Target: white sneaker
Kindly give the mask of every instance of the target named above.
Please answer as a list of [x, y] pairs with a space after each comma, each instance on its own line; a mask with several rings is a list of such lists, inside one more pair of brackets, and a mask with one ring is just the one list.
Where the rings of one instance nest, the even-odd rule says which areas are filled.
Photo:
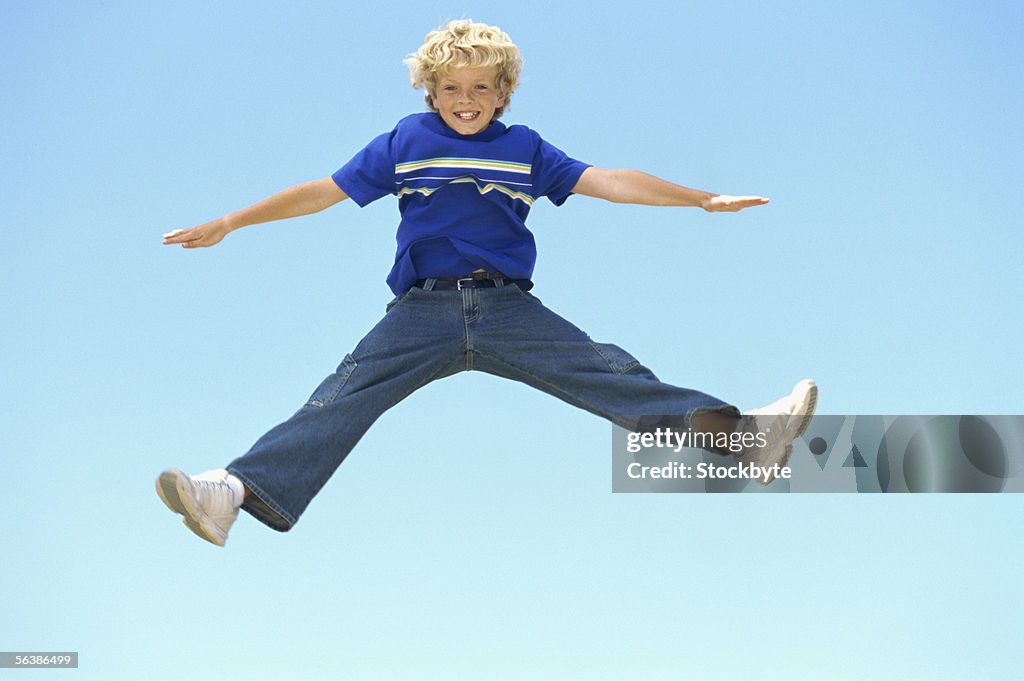
[[156, 482], [156, 490], [161, 499], [169, 509], [184, 516], [184, 524], [197, 535], [219, 546], [225, 545], [229, 529], [237, 517], [242, 501], [242, 495], [236, 492], [227, 481], [228, 473], [222, 468], [191, 477], [176, 469], [168, 469], [161, 473]]
[[757, 478], [762, 485], [767, 485], [775, 479], [788, 461], [792, 452], [792, 442], [805, 433], [815, 411], [819, 391], [813, 380], [806, 379], [799, 382], [790, 394], [764, 407], [745, 412], [744, 416], [751, 417], [749, 425], [750, 431], [762, 436], [766, 446], [750, 448], [741, 455], [741, 461], [757, 467], [761, 473]]

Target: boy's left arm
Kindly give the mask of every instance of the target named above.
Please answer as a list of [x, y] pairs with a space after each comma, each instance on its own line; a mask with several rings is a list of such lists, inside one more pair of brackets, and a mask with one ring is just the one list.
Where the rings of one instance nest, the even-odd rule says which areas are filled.
[[769, 199], [758, 196], [730, 196], [692, 189], [672, 183], [640, 171], [626, 169], [612, 170], [591, 166], [584, 171], [574, 188], [573, 193], [605, 199], [611, 202], [661, 206], [698, 206], [709, 212], [735, 212], [749, 207], [767, 204]]

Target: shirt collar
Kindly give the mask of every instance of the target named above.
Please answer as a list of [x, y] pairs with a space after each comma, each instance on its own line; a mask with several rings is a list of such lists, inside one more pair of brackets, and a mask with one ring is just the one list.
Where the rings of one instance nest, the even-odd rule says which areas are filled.
[[500, 136], [506, 131], [506, 126], [501, 122], [497, 120], [492, 121], [488, 127], [481, 132], [471, 135], [463, 135], [453, 130], [445, 124], [440, 115], [435, 112], [432, 112], [427, 115], [426, 120], [427, 126], [433, 131], [448, 137], [468, 141], [491, 141]]

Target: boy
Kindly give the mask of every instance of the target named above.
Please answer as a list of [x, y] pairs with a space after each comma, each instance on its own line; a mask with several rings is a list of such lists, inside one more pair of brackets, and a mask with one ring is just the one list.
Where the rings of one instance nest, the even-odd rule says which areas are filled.
[[461, 19], [429, 34], [420, 50], [408, 59], [413, 87], [425, 87], [429, 112], [406, 116], [392, 131], [379, 136], [330, 177], [294, 186], [250, 207], [196, 227], [166, 234], [163, 243], [192, 248], [213, 246], [239, 227], [317, 212], [351, 197], [361, 207], [390, 193], [398, 197], [401, 215], [396, 260], [387, 281], [395, 295], [382, 319], [290, 419], [268, 432], [244, 455], [223, 468], [192, 477], [172, 468], [159, 475], [156, 487], [161, 498], [199, 536], [222, 547], [240, 507], [275, 530], [288, 531], [362, 435], [383, 412], [428, 382], [472, 368], [523, 382], [630, 429], [638, 428], [642, 418], [657, 415], [700, 432], [726, 436], [753, 429], [764, 446], [742, 453], [743, 459], [769, 470], [787, 463], [793, 440], [804, 432], [816, 405], [817, 390], [812, 380], [801, 381], [791, 394], [743, 419], [735, 407], [703, 393], [665, 384], [620, 347], [599, 343], [548, 309], [529, 293], [536, 250], [525, 221], [533, 201], [543, 195], [559, 206], [573, 193], [624, 203], [699, 206], [708, 211], [735, 211], [768, 203], [766, 198], [725, 196], [682, 187], [638, 171], [602, 169], [576, 161], [524, 126], [506, 126], [498, 121], [518, 83], [521, 60], [517, 46], [497, 28]]

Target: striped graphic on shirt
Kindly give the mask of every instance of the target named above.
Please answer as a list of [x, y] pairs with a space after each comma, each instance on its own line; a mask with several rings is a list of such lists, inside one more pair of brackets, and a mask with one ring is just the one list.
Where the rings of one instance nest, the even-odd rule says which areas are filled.
[[489, 182], [482, 184], [475, 177], [465, 176], [466, 177], [451, 178], [444, 184], [439, 186], [431, 187], [401, 188], [397, 194], [399, 198], [408, 194], [419, 193], [425, 196], [429, 196], [435, 192], [448, 184], [463, 183], [470, 183], [475, 184], [480, 194], [485, 194], [491, 191], [497, 191], [511, 198], [520, 200], [531, 206], [534, 204], [534, 198], [526, 193], [516, 191], [499, 183]]
[[455, 168], [493, 170], [530, 175], [532, 168], [530, 164], [519, 163], [486, 159], [447, 157], [443, 157], [403, 163], [395, 165], [396, 174], [406, 173], [427, 168]]
[[[397, 193], [399, 198], [406, 195], [418, 193], [428, 197], [439, 189], [449, 184], [462, 183], [473, 183], [481, 195], [493, 191], [498, 192], [514, 200], [519, 200], [531, 207], [535, 201], [534, 197], [518, 188], [531, 188], [530, 182], [515, 181], [532, 173], [532, 164], [487, 159], [448, 157], [440, 157], [396, 164], [395, 169], [396, 176], [407, 175], [399, 178], [395, 183], [401, 187]], [[408, 174], [429, 169], [435, 170], [435, 174], [409, 176]], [[485, 171], [498, 177], [480, 177], [476, 171]], [[511, 175], [507, 179], [501, 175]]]

